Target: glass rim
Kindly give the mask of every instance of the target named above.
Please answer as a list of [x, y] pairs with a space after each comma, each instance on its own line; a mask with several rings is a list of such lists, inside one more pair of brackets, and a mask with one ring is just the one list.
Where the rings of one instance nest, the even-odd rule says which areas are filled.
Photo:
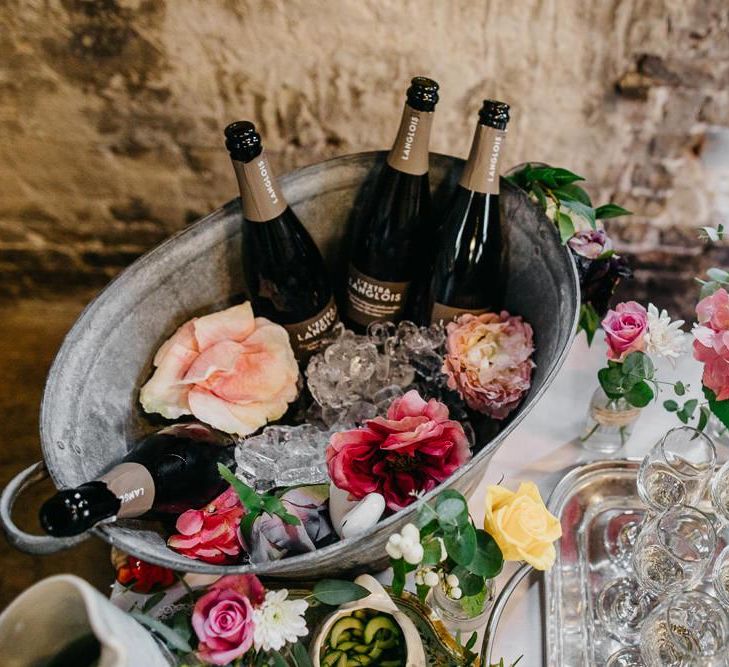
[[690, 431], [695, 434], [693, 438], [701, 438], [708, 446], [711, 453], [711, 460], [709, 470], [713, 470], [716, 464], [716, 448], [712, 440], [709, 436], [693, 427], [685, 425], [679, 427], [675, 427], [666, 432], [659, 442], [659, 448], [662, 459], [671, 469], [677, 476], [684, 478], [695, 478], [700, 476], [699, 472], [693, 473], [687, 473], [676, 470], [674, 466], [670, 464], [666, 456], [666, 442], [669, 435], [677, 431]]
[[[677, 506], [668, 508], [656, 518], [656, 528], [660, 527], [661, 523], [670, 513], [683, 512], [688, 511], [697, 515], [696, 519], [700, 518], [704, 520], [709, 529], [708, 535], [711, 540], [711, 544], [709, 544], [709, 551], [708, 560], [713, 558], [716, 550], [717, 540], [717, 533], [712, 521], [706, 513], [691, 505], [682, 504]], [[685, 559], [671, 552], [672, 557], [684, 563], [695, 563], [700, 561]], [[665, 548], [667, 547], [663, 538], [663, 532], [667, 533], [670, 531], [657, 531], [656, 532], [661, 545]]]
[[[710, 653], [702, 653], [699, 657], [703, 658], [708, 657], [713, 657], [725, 653], [729, 643], [729, 616], [719, 600], [710, 594], [700, 590], [694, 590], [673, 595], [667, 602], [662, 615], [666, 624], [667, 634], [671, 642], [681, 650], [685, 658], [686, 644], [680, 640], [680, 636], [673, 625], [670, 621], [670, 614], [673, 609], [677, 609], [680, 604], [690, 598], [701, 599], [706, 606], [710, 606], [721, 618], [724, 631], [723, 642]], [[690, 654], [688, 657], [697, 657]]]

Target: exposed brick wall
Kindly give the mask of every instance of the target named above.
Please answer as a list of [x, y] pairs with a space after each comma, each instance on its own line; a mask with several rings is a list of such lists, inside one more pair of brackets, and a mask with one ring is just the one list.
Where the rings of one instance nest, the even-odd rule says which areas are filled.
[[569, 167], [589, 177], [588, 187], [598, 201], [612, 199], [637, 212], [633, 218], [609, 225], [623, 250], [635, 257], [636, 278], [625, 292], [688, 312], [693, 296], [691, 274], [711, 263], [729, 264], [725, 247], [707, 252], [695, 235], [697, 226], [729, 221], [729, 10], [726, 0], [490, 0], [482, 2], [434, 0], [268, 0], [9, 0], [0, 6], [0, 294], [15, 296], [101, 285], [138, 255], [176, 230], [235, 195], [235, 184], [221, 140], [224, 124], [243, 116], [257, 121], [279, 171], [349, 152], [386, 147], [393, 138], [408, 77], [428, 73], [441, 82], [442, 96], [434, 128], [433, 150], [465, 155], [479, 101], [489, 95], [507, 100], [514, 106], [506, 163], [541, 160]]

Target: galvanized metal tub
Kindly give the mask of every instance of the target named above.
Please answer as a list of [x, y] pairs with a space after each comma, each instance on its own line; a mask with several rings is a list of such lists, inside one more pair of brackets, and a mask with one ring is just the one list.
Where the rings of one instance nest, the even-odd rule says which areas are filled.
[[[59, 539], [22, 533], [11, 520], [12, 503], [27, 485], [48, 473], [58, 487], [74, 486], [94, 478], [123, 456], [132, 442], [163, 424], [140, 411], [137, 392], [150, 374], [152, 356], [158, 347], [183, 321], [239, 300], [243, 283], [240, 241], [240, 207], [234, 200], [147, 253], [122, 273], [86, 308], [67, 336], [50, 371], [41, 410], [40, 430], [44, 462], [30, 467], [8, 484], [0, 501], [0, 519], [12, 544], [30, 553], [52, 553], [84, 538]], [[372, 569], [384, 564], [386, 537], [412, 518], [419, 505], [430, 500], [446, 485], [466, 493], [479, 482], [491, 457], [544, 392], [565, 359], [576, 328], [579, 306], [577, 274], [567, 250], [561, 246], [553, 225], [525, 194], [502, 179], [502, 214], [509, 251], [506, 308], [530, 322], [535, 330], [536, 364], [531, 391], [504, 428], [442, 486], [399, 513], [384, 520], [366, 534], [335, 543], [316, 552], [268, 563], [233, 566], [214, 566], [184, 557], [166, 547], [165, 538], [143, 521], [121, 521], [97, 526], [92, 532], [104, 540], [147, 561], [183, 571], [206, 573], [253, 572], [265, 576], [303, 580]], [[348, 221], [365, 197], [385, 153], [372, 152], [341, 157], [292, 172], [280, 180], [288, 201], [313, 236], [333, 270], [339, 270]], [[431, 155], [431, 180], [436, 200], [442, 202], [457, 181], [463, 161], [449, 156]]]

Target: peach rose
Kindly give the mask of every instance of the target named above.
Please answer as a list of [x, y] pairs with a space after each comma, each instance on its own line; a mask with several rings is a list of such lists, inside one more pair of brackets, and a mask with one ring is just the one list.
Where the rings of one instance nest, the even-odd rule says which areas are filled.
[[222, 431], [243, 436], [253, 432], [270, 421], [280, 418], [297, 395], [298, 368], [286, 330], [264, 318], [254, 318], [250, 302], [185, 322], [159, 349], [153, 362], [156, 371], [140, 391], [140, 401], [145, 411], [173, 419], [190, 414]]

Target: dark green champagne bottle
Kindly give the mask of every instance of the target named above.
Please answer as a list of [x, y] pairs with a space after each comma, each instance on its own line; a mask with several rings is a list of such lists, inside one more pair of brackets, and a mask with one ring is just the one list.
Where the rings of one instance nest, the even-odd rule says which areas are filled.
[[487, 99], [483, 104], [469, 156], [458, 185], [446, 209], [441, 235], [430, 281], [428, 302], [431, 322], [447, 322], [464, 313], [478, 314], [500, 308], [504, 285], [502, 269], [504, 248], [501, 230], [499, 206], [499, 161], [503, 151], [507, 124], [509, 120], [509, 106], [502, 102]]
[[354, 226], [348, 278], [346, 315], [350, 325], [359, 331], [375, 320], [398, 320], [404, 315], [411, 286], [429, 263], [428, 251], [432, 244], [430, 212], [429, 161], [428, 148], [434, 109], [438, 100], [438, 84], [429, 78], [417, 77], [412, 80], [397, 137], [379, 176], [371, 198]]
[[328, 273], [319, 250], [310, 235], [285, 200], [273, 175], [261, 143], [261, 138], [250, 121], [239, 121], [225, 128], [226, 145], [231, 157], [240, 188], [243, 216], [242, 240], [245, 276], [255, 315], [265, 317], [287, 328], [296, 358], [301, 362], [317, 351], [338, 320], [338, 315]]

